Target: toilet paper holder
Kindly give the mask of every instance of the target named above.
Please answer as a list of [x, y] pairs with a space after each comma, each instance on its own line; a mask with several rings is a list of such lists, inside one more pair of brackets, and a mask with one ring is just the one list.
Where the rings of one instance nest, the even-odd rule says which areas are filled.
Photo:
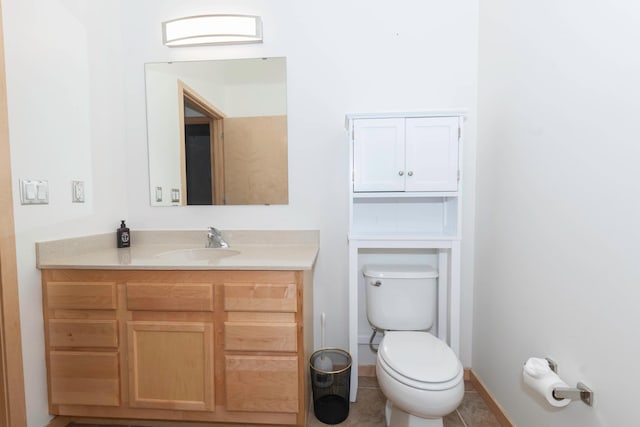
[[[576, 388], [566, 387], [560, 387], [554, 388], [552, 395], [557, 400], [567, 399], [576, 400], [581, 400], [589, 406], [593, 406], [594, 392], [582, 382], [578, 382]], [[549, 358], [545, 358], [550, 368], [554, 373], [558, 374], [558, 366], [556, 362]]]

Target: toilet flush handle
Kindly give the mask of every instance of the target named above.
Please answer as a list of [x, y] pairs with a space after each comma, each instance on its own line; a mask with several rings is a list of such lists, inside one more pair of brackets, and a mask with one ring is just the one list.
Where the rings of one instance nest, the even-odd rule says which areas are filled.
[[373, 286], [378, 287], [382, 285], [382, 282], [379, 280], [375, 280], [377, 281], [372, 281], [369, 283]]

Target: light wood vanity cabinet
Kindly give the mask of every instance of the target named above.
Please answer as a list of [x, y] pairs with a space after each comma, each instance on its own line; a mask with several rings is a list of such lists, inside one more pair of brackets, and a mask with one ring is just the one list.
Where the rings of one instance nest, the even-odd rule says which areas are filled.
[[49, 400], [52, 405], [80, 404], [108, 407], [120, 406], [120, 391], [118, 327], [116, 283], [111, 281], [80, 283], [63, 279], [59, 280], [51, 280], [46, 283], [44, 296], [48, 314], [46, 333], [47, 339], [49, 386]]
[[224, 283], [224, 303], [225, 315], [224, 334], [226, 390], [227, 408], [231, 410], [248, 412], [274, 410], [278, 412], [296, 414], [304, 394], [299, 390], [300, 364], [302, 355], [298, 355], [298, 289], [293, 278], [287, 283]]
[[310, 354], [312, 326], [303, 320], [311, 318], [311, 290], [303, 288], [310, 284], [310, 273], [299, 271], [248, 271], [64, 270], [51, 269], [42, 271], [50, 412], [71, 417], [90, 417], [268, 424], [305, 425], [309, 388], [306, 361]]
[[[127, 352], [129, 376], [129, 403], [130, 407], [202, 411], [214, 411], [214, 383], [214, 283], [173, 282], [169, 281], [139, 282], [127, 281], [125, 285], [126, 293], [126, 307], [133, 319], [126, 322], [127, 336]], [[181, 312], [180, 317], [175, 317], [174, 312]]]

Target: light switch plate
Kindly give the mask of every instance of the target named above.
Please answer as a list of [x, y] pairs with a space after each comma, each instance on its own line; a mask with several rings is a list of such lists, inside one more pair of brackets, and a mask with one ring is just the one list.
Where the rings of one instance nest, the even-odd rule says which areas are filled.
[[77, 203], [84, 203], [85, 201], [85, 192], [84, 181], [72, 181], [72, 202]]
[[19, 180], [21, 203], [22, 205], [43, 204], [49, 204], [49, 192], [48, 181], [44, 180]]
[[172, 188], [171, 191], [171, 202], [174, 203], [179, 203], [180, 201], [180, 190], [176, 188]]

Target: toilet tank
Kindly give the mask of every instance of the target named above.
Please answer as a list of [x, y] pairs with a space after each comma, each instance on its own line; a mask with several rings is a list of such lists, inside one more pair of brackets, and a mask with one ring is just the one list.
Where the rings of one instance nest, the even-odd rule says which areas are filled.
[[437, 304], [437, 282], [438, 272], [430, 266], [424, 265], [399, 265], [369, 264], [362, 267], [365, 280], [367, 317], [372, 326], [385, 330], [430, 330], [435, 323]]

